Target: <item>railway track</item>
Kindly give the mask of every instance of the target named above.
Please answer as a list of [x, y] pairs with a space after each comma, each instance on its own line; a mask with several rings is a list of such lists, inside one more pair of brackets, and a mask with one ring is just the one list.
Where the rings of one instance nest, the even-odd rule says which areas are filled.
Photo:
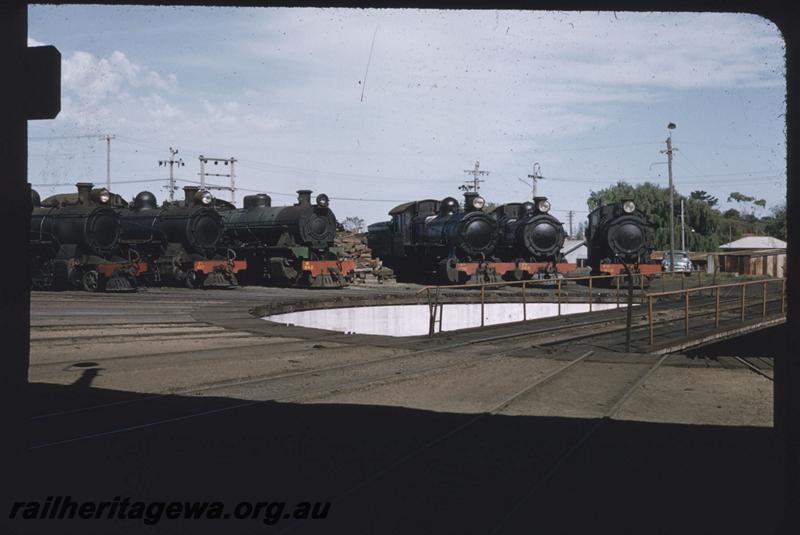
[[[574, 334], [576, 329], [590, 329], [596, 332], [597, 326], [609, 324], [608, 318], [586, 320], [578, 322], [570, 320], [569, 316], [563, 316], [556, 324], [537, 329], [469, 339], [453, 343], [448, 343], [407, 351], [389, 356], [286, 373], [273, 373], [244, 380], [218, 382], [183, 390], [179, 390], [82, 407], [71, 408], [34, 415], [32, 421], [37, 422], [116, 408], [137, 406], [175, 395], [196, 396], [225, 395], [233, 390], [239, 391], [244, 387], [261, 389], [260, 396], [266, 398], [238, 404], [214, 412], [242, 408], [269, 401], [285, 402], [312, 397], [388, 381], [396, 381], [423, 373], [431, 373], [506, 355], [516, 348], [512, 347], [499, 354], [495, 353], [465, 359], [463, 352], [448, 356], [447, 351], [515, 339], [526, 339], [547, 336], [566, 342], [581, 335]], [[43, 440], [32, 447], [36, 449], [169, 423], [209, 414], [203, 410], [192, 414], [185, 414], [94, 432], [86, 432], [71, 437], [54, 440]], [[396, 363], [400, 369], [393, 369], [388, 373], [341, 380], [313, 389], [308, 386], [320, 377], [337, 373], [364, 374], [364, 368], [383, 366], [390, 363]], [[413, 367], [403, 361], [414, 362], [419, 356], [436, 352], [435, 359], [447, 355], [444, 363], [415, 362]], [[264, 395], [264, 388], [278, 393]], [[565, 334], [567, 324], [572, 330], [570, 335]], [[137, 413], [133, 412], [132, 416], [137, 419]]]

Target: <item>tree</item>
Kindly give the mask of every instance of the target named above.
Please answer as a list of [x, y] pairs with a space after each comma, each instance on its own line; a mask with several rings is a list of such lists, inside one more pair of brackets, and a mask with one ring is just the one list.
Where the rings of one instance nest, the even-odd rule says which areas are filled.
[[769, 235], [782, 240], [787, 240], [786, 204], [783, 204], [772, 208], [772, 217], [764, 218], [766, 219], [765, 232]]
[[750, 204], [750, 211], [751, 215], [755, 216], [755, 212], [756, 208], [764, 208], [766, 205], [766, 199], [758, 199], [752, 196], [746, 195], [739, 192], [732, 192], [729, 196], [727, 200], [729, 202], [733, 200], [738, 204], [743, 203]]
[[704, 202], [709, 206], [712, 207], [716, 206], [718, 203], [718, 198], [709, 194], [703, 190], [697, 190], [690, 193], [690, 198], [696, 200]]
[[345, 230], [350, 232], [361, 233], [364, 227], [364, 221], [362, 218], [355, 216], [347, 217], [342, 221], [342, 226]]

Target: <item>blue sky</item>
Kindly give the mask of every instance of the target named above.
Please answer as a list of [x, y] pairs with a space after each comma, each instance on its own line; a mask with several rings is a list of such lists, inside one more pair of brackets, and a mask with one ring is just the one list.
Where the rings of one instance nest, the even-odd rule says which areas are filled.
[[[31, 183], [52, 185], [88, 180], [106, 183], [105, 143], [94, 137], [68, 137], [112, 134], [111, 175], [115, 191], [129, 197], [144, 188], [164, 199], [166, 170], [158, 165], [175, 146], [186, 165], [176, 172], [181, 180], [198, 180], [198, 156], [237, 157], [237, 186], [272, 193], [274, 205], [291, 202], [294, 190], [306, 188], [331, 195], [337, 217], [359, 215], [369, 223], [384, 219], [390, 207], [407, 200], [455, 195], [477, 159], [489, 173], [480, 193], [493, 202], [520, 201], [531, 194], [521, 181], [538, 161], [543, 176], [538, 191], [550, 197], [556, 215], [566, 220], [566, 210], [576, 210], [576, 223], [585, 218], [587, 194], [618, 181], [667, 183], [663, 151], [667, 123], [674, 122], [674, 179], [680, 194], [703, 188], [724, 201], [732, 190], [767, 199], [769, 209], [785, 200], [784, 43], [776, 27], [761, 17], [739, 14], [595, 13], [254, 8], [199, 8], [88, 6], [66, 7], [48, 5], [29, 8], [29, 43], [55, 44], [62, 53], [62, 111], [57, 120], [30, 122], [29, 165]], [[66, 186], [38, 186], [41, 195], [72, 190]]]

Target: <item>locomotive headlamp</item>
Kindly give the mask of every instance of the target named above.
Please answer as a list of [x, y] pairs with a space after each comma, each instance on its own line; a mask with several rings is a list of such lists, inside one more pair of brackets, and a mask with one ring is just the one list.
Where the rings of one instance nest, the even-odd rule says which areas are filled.
[[213, 201], [213, 196], [210, 192], [206, 191], [205, 191], [200, 194], [200, 202], [205, 205], [210, 205]]
[[100, 191], [98, 195], [98, 199], [101, 203], [106, 204], [110, 201], [111, 197], [110, 193], [106, 190], [104, 189]]
[[546, 213], [550, 210], [551, 206], [551, 204], [545, 199], [538, 201], [537, 205], [537, 209], [541, 212]]
[[624, 212], [629, 214], [633, 213], [636, 208], [635, 203], [630, 200], [626, 200], [628, 201], [624, 201], [622, 207]]
[[485, 205], [485, 199], [479, 196], [474, 198], [473, 203], [473, 207], [478, 210], [482, 209]]
[[326, 194], [322, 193], [324, 194], [319, 194], [316, 198], [316, 202], [317, 206], [324, 208], [328, 207], [330, 200], [329, 202], [329, 198]]

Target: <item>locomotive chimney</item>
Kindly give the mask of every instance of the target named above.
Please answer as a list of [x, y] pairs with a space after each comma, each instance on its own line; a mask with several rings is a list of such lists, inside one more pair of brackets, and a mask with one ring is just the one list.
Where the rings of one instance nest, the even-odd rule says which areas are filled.
[[298, 196], [298, 205], [311, 205], [311, 196], [312, 190], [307, 190], [297, 190]]
[[81, 182], [76, 184], [78, 192], [78, 203], [85, 205], [90, 205], [90, 200], [91, 192], [93, 187], [93, 183], [85, 182]]
[[184, 188], [185, 198], [185, 202], [186, 206], [192, 206], [194, 203], [194, 198], [200, 188], [197, 186], [185, 186]]
[[31, 188], [30, 190], [31, 194], [31, 202], [33, 207], [40, 207], [41, 205], [41, 198], [37, 191]]

